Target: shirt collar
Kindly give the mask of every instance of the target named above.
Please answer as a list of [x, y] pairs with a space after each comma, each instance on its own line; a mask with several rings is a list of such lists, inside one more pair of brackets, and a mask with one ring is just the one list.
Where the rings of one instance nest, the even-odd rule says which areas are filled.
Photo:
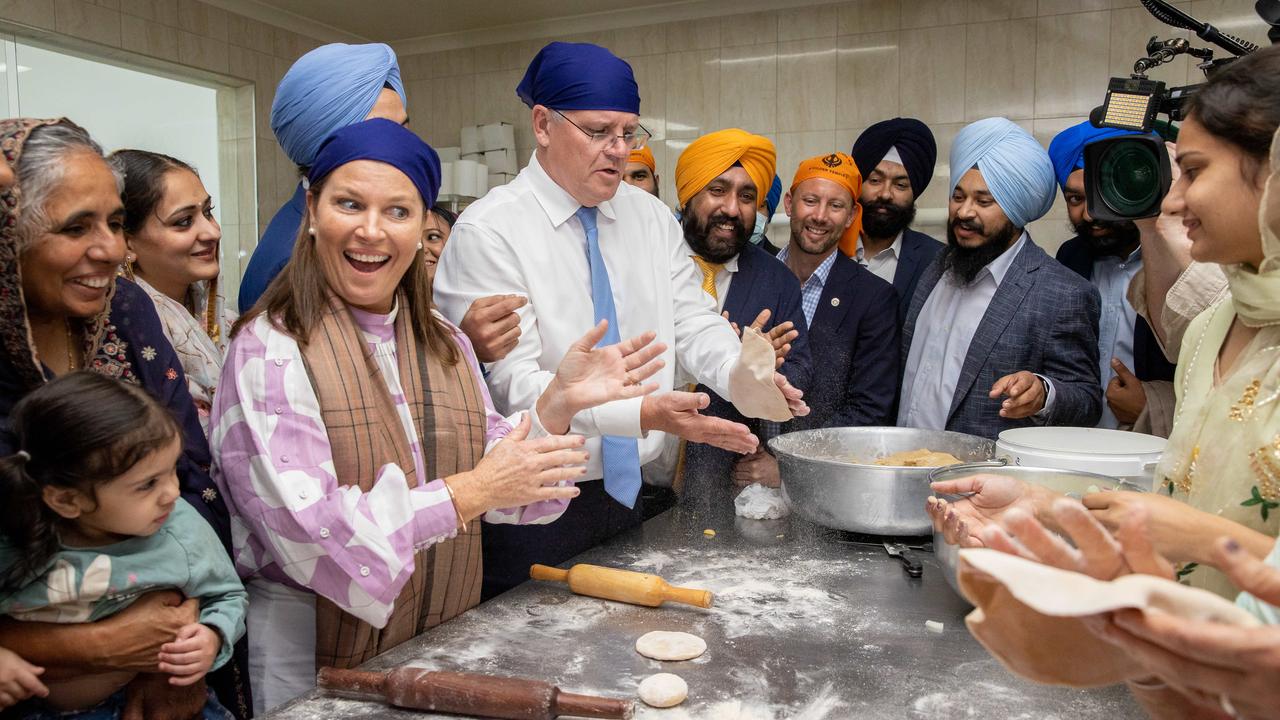
[[995, 281], [997, 286], [1001, 285], [1018, 253], [1029, 240], [1029, 235], [1025, 231], [1012, 246], [985, 267]]
[[[550, 177], [540, 163], [535, 152], [531, 158], [526, 170], [529, 174], [531, 188], [535, 198], [543, 209], [553, 226], [557, 228], [573, 216], [582, 205]], [[615, 220], [611, 199], [597, 205], [598, 213], [611, 220]]]
[[[806, 281], [802, 284], [802, 288], [808, 286], [810, 282], [817, 278], [817, 286], [823, 289], [836, 259], [836, 255], [841, 251], [837, 250], [833, 252], [817, 267]], [[790, 244], [780, 250], [777, 256], [777, 260], [785, 264], [789, 256]]]
[[398, 312], [398, 296], [388, 314], [376, 313], [359, 309], [353, 306], [348, 306], [356, 323], [369, 342], [386, 342], [394, 338], [394, 325]]
[[[885, 250], [881, 251], [878, 255], [887, 251], [892, 253], [893, 257], [896, 259], [900, 258], [904, 231], [900, 231], [895, 238], [893, 243]], [[857, 241], [856, 260], [866, 260], [863, 242], [862, 235], [860, 234]]]

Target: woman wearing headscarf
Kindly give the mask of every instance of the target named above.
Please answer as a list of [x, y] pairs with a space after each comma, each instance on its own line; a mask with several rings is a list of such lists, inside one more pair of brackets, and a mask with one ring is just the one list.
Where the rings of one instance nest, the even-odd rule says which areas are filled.
[[[395, 52], [388, 46], [380, 43], [354, 45], [333, 42], [306, 53], [293, 64], [279, 83], [271, 109], [270, 125], [285, 155], [305, 174], [323, 140], [337, 129], [374, 117], [386, 118], [399, 123], [407, 122], [407, 102]], [[292, 197], [275, 214], [255, 249], [241, 281], [238, 302], [240, 313], [250, 309], [289, 260], [305, 209], [305, 183], [300, 182]]]
[[[1240, 59], [1217, 74], [1191, 100], [1179, 134], [1177, 162], [1183, 172], [1164, 200], [1163, 214], [1181, 219], [1188, 230], [1194, 260], [1220, 264], [1228, 279], [1229, 293], [1194, 320], [1184, 336], [1174, 381], [1177, 403], [1172, 434], [1155, 474], [1158, 493], [1101, 492], [1085, 496], [1084, 503], [1103, 524], [1114, 530], [1140, 507], [1147, 511], [1155, 550], [1182, 566], [1189, 583], [1231, 597], [1236, 592], [1221, 574], [1210, 567], [1213, 540], [1225, 534], [1258, 558], [1268, 554], [1280, 527], [1280, 243], [1273, 232], [1259, 229], [1259, 209], [1268, 172], [1272, 135], [1280, 124], [1280, 48], [1272, 47]], [[998, 519], [1009, 509], [1018, 506], [1042, 516], [1055, 496], [1043, 490], [984, 476], [934, 486], [939, 492], [977, 492], [952, 506], [930, 500], [935, 523], [952, 538], [977, 543], [968, 533]]]
[[398, 123], [376, 118], [339, 129], [321, 146], [309, 170], [304, 221], [291, 261], [253, 310], [238, 321], [213, 409], [211, 441], [218, 459], [214, 474], [232, 506], [236, 564], [250, 591], [251, 677], [258, 709], [270, 708], [313, 687], [317, 666], [353, 667], [478, 604], [480, 589], [480, 523], [546, 524], [556, 519], [579, 490], [565, 484], [584, 475], [581, 436], [547, 437], [546, 427], [566, 428], [575, 413], [605, 402], [642, 396], [655, 387], [639, 383], [663, 367], [653, 333], [598, 349], [607, 324], [601, 323], [571, 347], [531, 412], [507, 419], [495, 413], [468, 339], [433, 309], [422, 240], [440, 182], [439, 158], [431, 148]]
[[[210, 453], [178, 358], [165, 336], [151, 300], [134, 283], [115, 277], [125, 255], [120, 179], [103, 158], [101, 149], [81, 127], [67, 120], [0, 120], [0, 150], [17, 174], [17, 184], [0, 195], [0, 363], [0, 456], [14, 453], [7, 417], [20, 399], [55, 376], [83, 368], [144, 387], [172, 412], [184, 432], [184, 449], [177, 466], [183, 496], [208, 521], [228, 548], [231, 544], [226, 504], [209, 478]], [[101, 659], [102, 654], [119, 654], [113, 665], [154, 671], [158, 644], [172, 640], [172, 632], [155, 646], [144, 643], [155, 635], [110, 634], [104, 643], [86, 626], [46, 626], [18, 624], [0, 631], [0, 643], [45, 664], [78, 667]], [[211, 680], [225, 706], [247, 717], [246, 696], [235, 687], [235, 665]], [[34, 649], [49, 656], [32, 655]]]
[[229, 327], [227, 311], [218, 290], [221, 229], [213, 213], [213, 201], [194, 168], [181, 160], [162, 154], [138, 150], [118, 150], [108, 160], [124, 178], [125, 237], [129, 252], [125, 273], [152, 299], [166, 336], [179, 356], [203, 430], [207, 437], [209, 413], [225, 353], [225, 336]]

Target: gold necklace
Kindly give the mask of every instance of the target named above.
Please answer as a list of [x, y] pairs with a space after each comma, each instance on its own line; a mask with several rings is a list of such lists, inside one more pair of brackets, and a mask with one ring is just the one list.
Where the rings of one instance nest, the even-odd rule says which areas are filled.
[[68, 371], [73, 371], [77, 369], [75, 358], [75, 343], [70, 320], [65, 320], [67, 344], [66, 345], [67, 353]]

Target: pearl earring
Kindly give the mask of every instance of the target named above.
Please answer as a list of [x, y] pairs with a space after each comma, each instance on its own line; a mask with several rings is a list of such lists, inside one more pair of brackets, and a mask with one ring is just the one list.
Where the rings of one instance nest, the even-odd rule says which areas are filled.
[[422, 251], [424, 247], [423, 242], [422, 243], [421, 241], [417, 243], [417, 249], [418, 251]]
[[316, 234], [316, 230], [314, 226], [310, 227], [309, 227], [308, 231], [310, 235], [314, 237]]

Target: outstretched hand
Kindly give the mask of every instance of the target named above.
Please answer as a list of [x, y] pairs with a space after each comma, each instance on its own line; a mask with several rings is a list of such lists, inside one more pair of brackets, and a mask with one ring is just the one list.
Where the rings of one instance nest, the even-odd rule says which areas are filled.
[[746, 454], [756, 451], [759, 441], [746, 426], [725, 419], [702, 415], [699, 411], [706, 408], [711, 400], [707, 394], [673, 391], [645, 397], [641, 411], [641, 426], [644, 431], [656, 430], [673, 434], [689, 441], [707, 444], [741, 454]]
[[656, 333], [650, 332], [610, 345], [595, 347], [606, 335], [609, 323], [604, 319], [571, 345], [558, 367], [554, 378], [538, 400], [539, 420], [551, 434], [561, 434], [568, 431], [572, 417], [583, 410], [617, 400], [629, 399], [649, 394], [658, 388], [657, 383], [643, 383], [666, 365], [660, 357], [668, 347], [662, 343], [655, 343]]
[[[750, 326], [758, 331], [768, 339], [774, 349], [776, 358], [775, 369], [781, 366], [792, 347], [791, 343], [799, 336], [799, 331], [795, 329], [793, 321], [786, 321], [777, 325], [766, 333], [763, 329], [771, 316], [772, 311], [765, 307], [757, 316]], [[735, 323], [730, 321], [731, 328], [741, 337], [742, 329]], [[729, 319], [729, 312], [725, 311], [721, 313], [725, 320]]]

